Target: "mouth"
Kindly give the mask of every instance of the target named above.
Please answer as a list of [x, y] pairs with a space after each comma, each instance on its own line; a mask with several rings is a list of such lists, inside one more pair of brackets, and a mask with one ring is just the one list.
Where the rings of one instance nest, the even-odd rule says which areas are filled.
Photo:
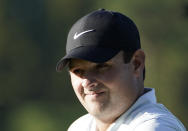
[[104, 92], [102, 91], [96, 92], [92, 91], [92, 92], [85, 93], [86, 95], [93, 96], [98, 96], [104, 94]]
[[107, 93], [104, 91], [88, 91], [90, 92], [86, 92], [85, 95], [85, 99], [90, 101], [91, 102], [99, 102], [105, 98], [107, 96], [105, 94]]

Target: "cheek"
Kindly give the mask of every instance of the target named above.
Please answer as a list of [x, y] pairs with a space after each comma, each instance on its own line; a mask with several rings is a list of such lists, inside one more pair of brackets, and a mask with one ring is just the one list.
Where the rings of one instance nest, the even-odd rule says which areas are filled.
[[109, 84], [114, 83], [114, 80], [117, 76], [116, 72], [114, 71], [116, 70], [109, 70], [107, 71], [106, 71], [100, 74], [98, 74], [98, 80], [105, 84]]
[[122, 80], [126, 80], [127, 79], [125, 73], [126, 75], [126, 72], [122, 70], [118, 69], [112, 69], [112, 70], [104, 72], [100, 77], [100, 78], [104, 83], [113, 84], [118, 83]]
[[105, 74], [103, 78], [102, 77], [104, 84], [105, 84], [110, 88], [122, 88], [122, 87], [126, 89], [127, 88], [131, 88], [132, 86], [133, 81], [133, 77], [130, 71], [129, 70], [121, 69], [115, 69], [106, 73]]
[[71, 80], [72, 86], [77, 96], [83, 92], [82, 81], [81, 83], [82, 80], [78, 77], [73, 74], [71, 74]]

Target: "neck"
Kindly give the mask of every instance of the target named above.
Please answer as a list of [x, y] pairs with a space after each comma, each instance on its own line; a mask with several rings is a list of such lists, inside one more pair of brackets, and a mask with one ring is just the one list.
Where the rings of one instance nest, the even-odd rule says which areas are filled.
[[96, 119], [96, 131], [106, 131], [108, 128], [114, 121], [108, 122], [103, 121], [99, 120]]
[[[125, 113], [123, 112], [118, 112], [118, 114], [106, 117], [102, 116], [104, 117], [95, 117], [96, 125], [96, 131], [106, 131], [110, 126], [112, 124], [121, 116], [121, 114]], [[107, 116], [106, 114], [105, 116]]]

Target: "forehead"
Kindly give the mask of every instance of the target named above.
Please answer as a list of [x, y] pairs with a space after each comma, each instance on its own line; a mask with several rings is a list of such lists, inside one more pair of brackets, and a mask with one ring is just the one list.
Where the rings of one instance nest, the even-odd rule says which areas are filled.
[[[83, 66], [81, 67], [86, 66], [97, 66], [95, 65], [100, 64], [102, 63], [98, 63], [87, 61], [88, 60], [78, 59], [71, 59], [68, 65], [69, 68], [78, 67]], [[109, 60], [103, 63], [110, 64], [116, 64], [120, 62], [121, 61], [123, 61], [123, 53], [121, 50], [119, 53]]]
[[75, 67], [86, 66], [94, 66], [98, 63], [91, 62], [86, 60], [78, 59], [71, 59], [68, 66], [69, 68], [70, 69]]

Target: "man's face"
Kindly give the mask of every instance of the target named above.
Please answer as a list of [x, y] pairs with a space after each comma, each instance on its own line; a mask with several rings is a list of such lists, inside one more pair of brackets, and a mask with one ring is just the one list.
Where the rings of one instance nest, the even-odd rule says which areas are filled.
[[71, 78], [71, 82], [74, 90], [81, 104], [85, 107], [87, 111], [95, 117], [102, 119], [109, 119], [114, 117], [118, 117], [130, 107], [137, 98], [139, 93], [139, 90], [136, 84], [137, 78], [136, 80], [135, 68], [132, 62], [125, 64], [123, 58], [123, 52], [119, 52], [117, 55], [110, 60], [104, 63], [100, 64], [87, 61], [78, 59], [71, 59], [69, 66], [69, 70]]

